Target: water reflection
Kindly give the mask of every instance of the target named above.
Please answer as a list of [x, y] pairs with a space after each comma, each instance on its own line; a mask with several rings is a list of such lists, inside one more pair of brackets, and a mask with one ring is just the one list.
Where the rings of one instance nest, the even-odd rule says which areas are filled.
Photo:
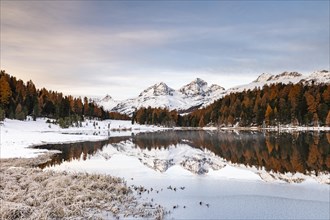
[[303, 132], [287, 133], [265, 132], [267, 133], [243, 131], [241, 132], [203, 131], [164, 131], [152, 133], [142, 133], [126, 137], [111, 137], [109, 140], [96, 142], [85, 142], [70, 144], [60, 144], [41, 146], [37, 148], [50, 149], [57, 149], [64, 153], [54, 156], [53, 160], [39, 167], [43, 168], [47, 166], [61, 163], [63, 160], [68, 161], [81, 158], [85, 160], [99, 151], [108, 144], [114, 144], [129, 140], [133, 142], [135, 146], [142, 149], [163, 148], [167, 148], [173, 145], [186, 144], [194, 148], [208, 149], [217, 155], [226, 159], [231, 162], [260, 167], [265, 167], [266, 170], [271, 170], [281, 172], [294, 172], [298, 171], [302, 173], [325, 171], [330, 172], [330, 133], [322, 132]]
[[100, 151], [109, 144], [113, 144], [128, 140], [131, 137], [112, 137], [107, 140], [101, 141], [96, 141], [94, 142], [90, 141], [74, 143], [66, 144], [50, 144], [38, 146], [34, 147], [40, 149], [54, 150], [58, 150], [62, 152], [61, 154], [55, 154], [50, 161], [47, 162], [39, 165], [39, 168], [46, 168], [44, 167], [60, 164], [64, 161], [80, 160], [81, 159], [85, 160], [94, 155], [96, 152]]

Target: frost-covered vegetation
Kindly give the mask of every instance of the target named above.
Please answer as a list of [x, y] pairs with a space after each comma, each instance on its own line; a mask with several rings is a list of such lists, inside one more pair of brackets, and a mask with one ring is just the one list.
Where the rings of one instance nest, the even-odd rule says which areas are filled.
[[[40, 169], [27, 166], [27, 164], [32, 165], [36, 165], [37, 161], [42, 161], [40, 159], [2, 159], [0, 169], [1, 173], [0, 188], [1, 191], [0, 196], [1, 207], [0, 212], [1, 219], [83, 219], [90, 218], [97, 219], [123, 217], [144, 217], [160, 219], [164, 216], [162, 207], [140, 202], [136, 197], [130, 187], [126, 186], [122, 179], [109, 176], [110, 175], [85, 174], [49, 171], [43, 171]], [[44, 154], [43, 159], [47, 158]]]

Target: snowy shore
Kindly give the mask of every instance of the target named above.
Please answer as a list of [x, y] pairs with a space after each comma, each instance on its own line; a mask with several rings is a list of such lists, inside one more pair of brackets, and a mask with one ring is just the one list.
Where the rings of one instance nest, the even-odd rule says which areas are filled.
[[44, 150], [30, 148], [37, 145], [56, 143], [66, 143], [104, 140], [112, 136], [121, 136], [130, 135], [134, 133], [151, 131], [164, 130], [165, 128], [141, 125], [136, 124], [132, 125], [130, 121], [118, 120], [106, 120], [102, 121], [88, 120], [82, 123], [82, 127], [72, 127], [64, 129], [55, 124], [45, 122], [49, 119], [43, 118], [39, 118], [35, 121], [31, 120], [23, 121], [6, 119], [0, 127], [0, 158], [12, 158], [19, 157], [26, 158], [35, 157], [48, 151]]

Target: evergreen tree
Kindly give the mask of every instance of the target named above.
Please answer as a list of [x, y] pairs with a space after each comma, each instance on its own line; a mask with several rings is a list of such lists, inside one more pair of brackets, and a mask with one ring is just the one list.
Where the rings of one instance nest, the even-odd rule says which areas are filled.
[[4, 121], [5, 117], [5, 112], [1, 107], [0, 105], [0, 121]]
[[26, 116], [25, 112], [24, 112], [22, 107], [21, 104], [18, 104], [15, 111], [15, 118], [19, 120], [25, 120]]

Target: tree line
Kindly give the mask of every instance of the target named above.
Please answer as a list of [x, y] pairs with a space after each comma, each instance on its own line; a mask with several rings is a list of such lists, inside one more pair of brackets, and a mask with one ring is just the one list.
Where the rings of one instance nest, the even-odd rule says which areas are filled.
[[[187, 127], [203, 127], [207, 125], [220, 126], [232, 126], [236, 125], [243, 126], [273, 126], [286, 125], [290, 124], [295, 126], [299, 125], [304, 126], [330, 126], [330, 84], [324, 84], [315, 85], [313, 84], [305, 85], [301, 83], [295, 84], [285, 84], [279, 83], [277, 84], [265, 85], [261, 88], [257, 88], [236, 93], [231, 93], [216, 101], [212, 104], [204, 108], [195, 110], [189, 114], [181, 115], [167, 109], [153, 108], [142, 108], [134, 112], [133, 120], [141, 124], [166, 124]], [[161, 112], [162, 117], [159, 116]]]
[[282, 84], [282, 83], [267, 85], [250, 90], [246, 90], [242, 92], [228, 94], [207, 107], [193, 111], [189, 114], [180, 115], [175, 109], [171, 111], [165, 108], [141, 108], [136, 110], [131, 117], [117, 112], [112, 112], [106, 111], [91, 100], [86, 97], [82, 99], [70, 95], [66, 96], [61, 93], [43, 88], [37, 89], [32, 81], [24, 82], [11, 76], [1, 69], [0, 78], [0, 120], [6, 118], [24, 120], [27, 116], [31, 116], [35, 119], [38, 117], [47, 117], [55, 119], [65, 127], [87, 118], [132, 120], [132, 123], [160, 125], [171, 127], [175, 126], [192, 127], [203, 127], [207, 125], [220, 126], [274, 126], [291, 124], [291, 125], [314, 126], [330, 126], [330, 84]]
[[142, 107], [134, 112], [132, 116], [132, 124], [136, 123], [143, 124], [156, 125], [160, 125], [168, 127], [172, 127], [177, 125], [178, 119], [180, 116], [176, 110], [169, 111], [168, 109], [164, 108], [152, 108], [150, 107], [146, 108]]
[[121, 119], [130, 120], [129, 116], [118, 113], [113, 113], [105, 110], [92, 101], [85, 97], [83, 99], [74, 97], [70, 95], [66, 96], [58, 92], [45, 89], [47, 88], [37, 89], [31, 79], [26, 83], [19, 79], [6, 73], [4, 70], [1, 70], [0, 77], [0, 120], [6, 118], [23, 120], [28, 116], [32, 116], [34, 120], [38, 117], [47, 117], [55, 119], [59, 122], [63, 122], [64, 126], [72, 124], [74, 122], [84, 120], [84, 118], [113, 119]]

